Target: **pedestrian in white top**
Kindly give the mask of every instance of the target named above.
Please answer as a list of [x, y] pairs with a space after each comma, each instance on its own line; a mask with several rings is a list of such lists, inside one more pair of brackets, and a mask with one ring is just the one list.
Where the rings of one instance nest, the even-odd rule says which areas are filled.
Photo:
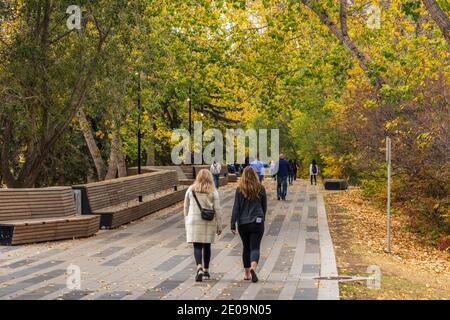
[[219, 187], [220, 174], [222, 169], [221, 164], [215, 161], [214, 161], [210, 168], [210, 172], [212, 173], [214, 181], [214, 184], [217, 190]]
[[[216, 235], [220, 235], [222, 231], [222, 220], [221, 209], [218, 191], [214, 188], [212, 174], [207, 170], [204, 169], [199, 172], [193, 185], [189, 187], [185, 195], [184, 210], [185, 223], [187, 242], [193, 244], [194, 250], [194, 256], [197, 267], [197, 272], [195, 277], [196, 281], [201, 282], [205, 278], [210, 279], [209, 269], [209, 265], [211, 257], [211, 244], [215, 242]], [[214, 212], [212, 218], [210, 213], [208, 220], [203, 213], [204, 209]]]
[[313, 185], [313, 181], [314, 179], [314, 184], [317, 185], [317, 177], [319, 169], [317, 164], [315, 159], [314, 159], [310, 165], [310, 170], [309, 168], [310, 173], [311, 185]]

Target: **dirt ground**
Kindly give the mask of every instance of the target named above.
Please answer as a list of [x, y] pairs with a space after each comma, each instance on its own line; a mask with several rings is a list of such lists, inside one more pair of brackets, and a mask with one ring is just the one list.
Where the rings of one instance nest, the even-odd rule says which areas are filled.
[[408, 219], [400, 215], [393, 215], [391, 221], [392, 230], [391, 243], [391, 254], [385, 253], [386, 245], [386, 213], [379, 209], [363, 198], [359, 189], [351, 187], [349, 191], [339, 192], [325, 192], [325, 196], [330, 228], [335, 249], [339, 276], [368, 276], [367, 268], [374, 265], [379, 267], [381, 272], [381, 289], [369, 289], [365, 281], [340, 282], [340, 289], [341, 299], [356, 299], [360, 300], [385, 299], [393, 300], [440, 299], [450, 299], [450, 252], [441, 251], [423, 242], [418, 236], [408, 229]]

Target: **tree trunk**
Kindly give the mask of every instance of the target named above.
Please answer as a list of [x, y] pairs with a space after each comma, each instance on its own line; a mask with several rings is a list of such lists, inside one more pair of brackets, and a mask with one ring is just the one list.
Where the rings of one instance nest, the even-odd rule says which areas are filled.
[[118, 173], [118, 177], [123, 177], [127, 176], [126, 163], [123, 155], [121, 151], [121, 146], [120, 131], [115, 120], [113, 120], [112, 128], [112, 132], [111, 151], [109, 159], [109, 165], [108, 172], [106, 176], [105, 180], [115, 179]]
[[425, 5], [426, 9], [432, 18], [442, 31], [443, 35], [447, 42], [450, 47], [450, 19], [448, 15], [442, 10], [436, 0], [422, 0]]
[[147, 156], [146, 165], [149, 166], [154, 166], [155, 164], [155, 142], [154, 138], [152, 134], [150, 134], [149, 137], [149, 144], [147, 150]]
[[113, 119], [112, 124], [112, 133], [111, 148], [109, 160], [108, 171], [106, 175], [105, 180], [110, 180], [116, 178], [117, 174], [118, 166], [119, 138], [118, 133], [116, 129], [115, 121]]
[[78, 114], [78, 118], [80, 125], [80, 127], [87, 145], [93, 160], [97, 172], [98, 180], [103, 180], [105, 176], [106, 171], [106, 167], [101, 155], [100, 151], [96, 143], [89, 123], [83, 109], [81, 107]]
[[[322, 10], [318, 8], [314, 0], [302, 0], [302, 3], [311, 10], [312, 10], [319, 19], [332, 33], [352, 54], [358, 61], [361, 68], [369, 77], [369, 69], [368, 64], [369, 62], [363, 52], [359, 50], [351, 39], [348, 35], [347, 30], [347, 12], [346, 10], [347, 0], [340, 0], [340, 20], [341, 28], [339, 29], [337, 25], [333, 21], [325, 10]], [[379, 76], [373, 76], [376, 83], [376, 88], [380, 89], [384, 83], [383, 79]]]
[[1, 124], [4, 128], [2, 136], [3, 140], [0, 140], [1, 149], [0, 154], [1, 158], [0, 159], [0, 164], [1, 174], [3, 179], [5, 183], [8, 188], [12, 188], [17, 187], [16, 181], [15, 181], [14, 177], [9, 168], [9, 162], [10, 144], [12, 133], [12, 123], [11, 125], [12, 120], [5, 117]]
[[127, 175], [127, 169], [125, 159], [121, 151], [119, 149], [117, 157], [118, 159], [118, 173], [119, 177], [126, 177]]

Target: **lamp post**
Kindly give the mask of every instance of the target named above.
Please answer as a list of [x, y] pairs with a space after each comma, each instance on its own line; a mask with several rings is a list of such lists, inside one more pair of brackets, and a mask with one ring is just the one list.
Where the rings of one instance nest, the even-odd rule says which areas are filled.
[[[189, 129], [190, 141], [192, 141], [192, 100], [191, 98], [192, 90], [190, 86], [189, 91], [189, 95], [187, 100], [189, 108], [189, 119], [188, 117], [189, 125]], [[193, 164], [193, 160], [192, 147], [191, 150], [190, 163]]]
[[392, 145], [390, 137], [386, 137], [386, 150], [387, 172], [387, 241], [386, 239], [387, 244], [385, 252], [390, 254], [391, 250], [391, 153]]
[[192, 91], [190, 86], [189, 91], [189, 96], [187, 100], [189, 105], [189, 132], [191, 136], [192, 134], [192, 104], [191, 95]]
[[139, 72], [140, 73], [136, 73], [138, 80], [137, 78], [138, 90], [137, 95], [138, 115], [138, 130], [137, 134], [138, 144], [138, 174], [141, 174], [141, 115], [142, 111], [141, 96], [141, 73]]
[[[142, 162], [141, 155], [141, 115], [142, 111], [141, 94], [141, 78], [142, 74], [143, 73], [140, 72], [136, 73], [138, 80], [137, 78], [138, 90], [137, 95], [138, 115], [138, 130], [137, 134], [138, 144], [138, 174], [139, 176], [142, 172], [141, 163]], [[138, 199], [140, 203], [141, 201], [142, 203], [143, 199], [142, 195], [139, 195]]]

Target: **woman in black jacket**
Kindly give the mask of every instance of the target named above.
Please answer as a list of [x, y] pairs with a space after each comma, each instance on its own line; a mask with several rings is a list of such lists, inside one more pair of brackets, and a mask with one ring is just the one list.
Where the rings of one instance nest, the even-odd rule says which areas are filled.
[[250, 167], [245, 167], [237, 189], [236, 190], [235, 199], [231, 221], [231, 232], [236, 235], [236, 223], [238, 226], [238, 231], [243, 243], [243, 263], [245, 271], [244, 279], [254, 282], [258, 282], [256, 271], [260, 255], [260, 246], [264, 231], [265, 216], [267, 211], [267, 198], [265, 188], [261, 183], [256, 172]]

